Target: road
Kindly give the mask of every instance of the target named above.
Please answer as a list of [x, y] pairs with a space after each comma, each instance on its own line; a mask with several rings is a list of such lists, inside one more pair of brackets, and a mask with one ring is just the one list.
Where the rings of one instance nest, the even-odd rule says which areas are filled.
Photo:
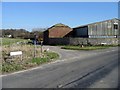
[[63, 50], [58, 47], [47, 46], [43, 48], [51, 48], [49, 49], [58, 52], [61, 56], [59, 60], [53, 63], [42, 65], [36, 69], [32, 70], [27, 70], [29, 71], [19, 73], [11, 74], [7, 75], [2, 77], [2, 87], [5, 88], [117, 88], [118, 86], [118, 53], [119, 55], [118, 48], [116, 47], [102, 50], [88, 51], [79, 51], [67, 50]]

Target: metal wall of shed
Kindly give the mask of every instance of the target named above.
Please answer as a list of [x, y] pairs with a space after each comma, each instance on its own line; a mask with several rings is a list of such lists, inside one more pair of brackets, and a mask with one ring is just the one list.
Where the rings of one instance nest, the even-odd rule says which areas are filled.
[[74, 31], [74, 37], [88, 37], [88, 26], [83, 26], [85, 27], [75, 28]]
[[120, 20], [118, 20], [118, 26], [119, 24], [118, 29], [119, 27], [118, 31], [118, 35], [120, 38]]
[[114, 23], [118, 23], [120, 21], [116, 19], [111, 19], [113, 20], [109, 20], [105, 21], [92, 24], [89, 24], [88, 27], [88, 33], [89, 37], [94, 38], [92, 37], [96, 37], [96, 38], [101, 36], [101, 38], [104, 37], [104, 38], [107, 37], [111, 36], [109, 37], [113, 36], [113, 37], [118, 35], [119, 31], [119, 27], [118, 29], [114, 29]]

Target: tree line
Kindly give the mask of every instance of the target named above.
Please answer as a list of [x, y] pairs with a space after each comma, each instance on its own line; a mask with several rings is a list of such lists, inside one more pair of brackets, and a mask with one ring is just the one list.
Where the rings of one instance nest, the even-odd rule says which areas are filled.
[[36, 36], [40, 38], [43, 38], [43, 31], [47, 30], [47, 28], [35, 28], [30, 32], [24, 29], [1, 29], [0, 31], [2, 34], [1, 33], [0, 37], [9, 37], [10, 34], [11, 36], [11, 38], [15, 38], [28, 39], [34, 39], [35, 37]]

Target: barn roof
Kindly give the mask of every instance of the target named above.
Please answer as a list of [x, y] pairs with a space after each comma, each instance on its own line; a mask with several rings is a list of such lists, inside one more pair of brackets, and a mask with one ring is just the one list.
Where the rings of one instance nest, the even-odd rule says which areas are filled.
[[97, 22], [91, 23], [85, 25], [81, 25], [76, 27], [73, 27], [75, 28], [73, 29], [82, 27], [87, 26], [93, 24], [94, 24], [107, 21], [112, 20], [119, 20], [120, 22], [120, 19], [116, 18], [111, 19], [107, 20]]
[[55, 27], [60, 27], [58, 26], [63, 27], [61, 26], [65, 27], [63, 26], [67, 27], [65, 26], [69, 27], [67, 25], [60, 23], [53, 25]]
[[55, 27], [69, 27], [70, 29], [70, 27], [64, 24], [60, 23], [56, 24], [50, 27], [50, 28]]

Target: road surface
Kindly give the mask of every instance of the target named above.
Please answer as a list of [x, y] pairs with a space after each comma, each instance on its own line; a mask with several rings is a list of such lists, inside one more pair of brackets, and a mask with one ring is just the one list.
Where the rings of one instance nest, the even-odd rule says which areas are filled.
[[29, 70], [25, 72], [12, 74], [7, 75], [2, 77], [2, 87], [5, 88], [117, 88], [118, 86], [118, 53], [119, 55], [118, 48], [116, 47], [102, 50], [88, 51], [79, 51], [67, 50], [63, 50], [58, 47], [57, 47], [47, 46], [43, 48], [47, 48], [49, 47], [51, 51], [52, 50], [58, 52], [61, 56], [59, 60], [58, 61], [60, 62], [56, 62], [49, 64], [42, 65], [38, 68], [33, 70]]

